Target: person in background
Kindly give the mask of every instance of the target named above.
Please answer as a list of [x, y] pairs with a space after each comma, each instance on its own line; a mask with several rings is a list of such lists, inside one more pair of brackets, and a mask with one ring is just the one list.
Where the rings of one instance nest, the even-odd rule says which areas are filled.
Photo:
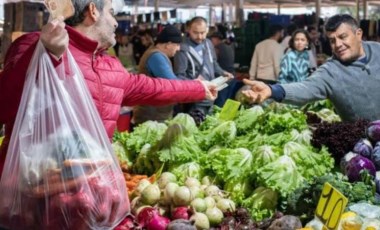
[[295, 30], [296, 31], [298, 29], [297, 25], [293, 23], [291, 23], [291, 24], [287, 26], [286, 31], [286, 36], [282, 39], [281, 44], [282, 45], [285, 52], [285, 54], [288, 50], [289, 46], [289, 41], [291, 38]]
[[309, 76], [310, 70], [309, 47], [311, 40], [309, 35], [306, 30], [301, 29], [297, 29], [293, 34], [289, 42], [289, 50], [284, 56], [281, 61], [279, 80], [280, 83], [284, 83], [297, 82], [305, 80]]
[[256, 45], [251, 61], [251, 63], [249, 71], [250, 79], [257, 80], [272, 84], [277, 82], [280, 71], [280, 63], [284, 52], [284, 48], [278, 43], [281, 41], [283, 34], [283, 27], [280, 25], [271, 25], [269, 29], [269, 38], [262, 41]]
[[145, 48], [144, 52], [143, 53], [148, 49], [154, 45], [153, 36], [151, 31], [150, 30], [146, 30], [142, 32], [140, 36], [141, 40], [141, 42]]
[[310, 76], [304, 81], [295, 83], [270, 85], [261, 82], [245, 80], [250, 89], [243, 92], [247, 100], [253, 103], [260, 103], [271, 97], [275, 101], [299, 105], [303, 105], [309, 102], [326, 99], [330, 100], [343, 121], [348, 121], [352, 122], [358, 119], [375, 120], [380, 119], [380, 67], [379, 63], [380, 57], [380, 44], [376, 42], [362, 41], [362, 35], [363, 33], [357, 22], [352, 16], [345, 14], [340, 14], [330, 17], [325, 25], [325, 31], [330, 43], [333, 55]]
[[[177, 78], [173, 71], [172, 64], [170, 60], [180, 48], [180, 44], [182, 40], [181, 32], [173, 25], [166, 25], [164, 29], [159, 33], [156, 40], [156, 44], [145, 52], [140, 61], [138, 72], [157, 79], [159, 77], [174, 80], [178, 79]], [[133, 113], [132, 124], [137, 125], [149, 120], [154, 120], [159, 122], [163, 122], [168, 119], [172, 118], [174, 105], [169, 105], [165, 106], [134, 106]]]
[[[225, 70], [234, 75], [235, 74], [234, 63], [235, 57], [233, 44], [226, 44], [221, 33], [215, 32], [209, 37], [214, 47], [217, 59], [217, 61], [221, 68]], [[240, 87], [243, 86], [243, 83], [235, 78], [228, 82], [228, 87], [218, 92], [218, 96], [214, 104], [220, 107], [222, 107], [227, 99], [232, 99]]]
[[120, 41], [114, 46], [116, 56], [117, 56], [125, 68], [126, 68], [130, 71], [132, 71], [134, 70], [136, 65], [134, 60], [133, 53], [133, 45], [130, 41], [130, 36], [126, 34], [122, 34], [120, 37]]
[[138, 65], [141, 57], [146, 49], [144, 45], [142, 44], [141, 39], [142, 32], [140, 31], [138, 26], [134, 26], [132, 29], [133, 33], [132, 31], [131, 41], [133, 48], [133, 55], [136, 65]]
[[0, 108], [2, 108], [0, 115], [0, 123], [5, 125], [5, 137], [0, 148], [0, 173], [2, 171], [17, 112], [19, 107], [27, 70], [36, 46], [40, 39], [55, 66], [63, 65], [67, 60], [66, 50], [70, 50], [82, 73], [109, 139], [112, 139], [116, 126], [116, 121], [119, 116], [121, 106], [148, 105], [166, 105], [181, 102], [192, 102], [206, 99], [211, 100], [215, 99], [217, 94], [216, 85], [203, 81], [173, 81], [165, 79], [148, 77], [142, 74], [131, 74], [125, 69], [117, 58], [109, 56], [105, 51], [116, 43], [115, 32], [118, 24], [114, 16], [114, 11], [112, 7], [112, 0], [72, 0], [75, 10], [75, 14], [64, 22], [62, 18], [55, 19], [43, 26], [41, 32], [28, 33], [22, 36], [14, 42], [8, 50], [5, 60], [5, 68], [0, 74]]
[[[217, 76], [224, 76], [229, 78], [233, 78], [232, 74], [222, 69], [217, 62], [214, 48], [210, 41], [206, 38], [208, 30], [207, 25], [207, 21], [202, 17], [195, 17], [189, 22], [188, 33], [189, 35], [181, 45], [180, 51], [174, 56], [174, 72], [177, 77], [184, 80], [187, 79], [213, 80]], [[199, 111], [206, 115], [212, 111], [213, 101], [206, 100], [196, 103], [186, 104], [179, 111], [189, 113], [193, 111]]]

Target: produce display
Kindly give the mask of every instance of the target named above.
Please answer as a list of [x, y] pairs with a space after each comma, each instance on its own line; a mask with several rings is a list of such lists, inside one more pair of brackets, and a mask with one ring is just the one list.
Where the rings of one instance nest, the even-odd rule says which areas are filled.
[[[377, 122], [359, 121], [352, 123], [343, 123], [328, 104], [324, 102], [299, 109], [275, 103], [266, 107], [256, 106], [249, 108], [242, 108], [233, 120], [219, 120], [220, 109], [216, 109], [213, 115], [203, 117], [200, 113], [180, 114], [165, 123], [148, 121], [135, 128], [132, 133], [117, 133], [114, 139], [119, 158], [124, 160], [133, 173], [149, 176], [154, 174], [160, 175], [156, 181], [143, 179], [130, 194], [131, 204], [135, 218], [134, 229], [149, 229], [185, 229], [300, 229], [314, 218], [314, 214], [324, 183], [329, 182], [349, 199], [350, 204], [364, 202], [375, 204], [379, 202], [375, 192], [376, 186], [375, 178], [380, 142], [377, 146]], [[288, 224], [293, 227], [279, 228]], [[151, 214], [140, 214], [143, 210]]]

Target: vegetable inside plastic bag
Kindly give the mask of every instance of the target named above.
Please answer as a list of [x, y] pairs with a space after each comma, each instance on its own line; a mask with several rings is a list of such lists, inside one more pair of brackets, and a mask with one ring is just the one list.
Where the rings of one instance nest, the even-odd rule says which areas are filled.
[[39, 41], [29, 67], [19, 109], [14, 126], [0, 183], [0, 226], [9, 229], [113, 229], [130, 211], [128, 195], [124, 179], [103, 125], [80, 70], [69, 51], [59, 66], [54, 67], [42, 44]]

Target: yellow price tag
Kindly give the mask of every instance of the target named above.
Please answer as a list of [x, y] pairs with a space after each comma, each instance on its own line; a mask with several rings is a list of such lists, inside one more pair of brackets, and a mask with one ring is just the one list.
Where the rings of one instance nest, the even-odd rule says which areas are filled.
[[334, 230], [338, 228], [341, 216], [343, 213], [348, 202], [348, 199], [336, 189], [328, 183], [326, 182], [324, 185], [317, 207], [315, 214], [321, 221], [324, 225], [323, 229], [330, 230]]
[[219, 118], [222, 120], [227, 120], [225, 121], [232, 120], [236, 117], [236, 116], [238, 112], [239, 108], [241, 104], [240, 102], [234, 100], [228, 99], [224, 105], [219, 115]]

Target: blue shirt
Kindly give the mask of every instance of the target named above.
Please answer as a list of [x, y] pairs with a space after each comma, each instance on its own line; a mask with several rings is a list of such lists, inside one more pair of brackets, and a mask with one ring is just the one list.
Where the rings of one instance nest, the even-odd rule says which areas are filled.
[[148, 59], [146, 63], [146, 67], [149, 72], [150, 72], [152, 76], [169, 79], [177, 79], [176, 75], [173, 73], [171, 64], [163, 54], [159, 52], [154, 52]]

